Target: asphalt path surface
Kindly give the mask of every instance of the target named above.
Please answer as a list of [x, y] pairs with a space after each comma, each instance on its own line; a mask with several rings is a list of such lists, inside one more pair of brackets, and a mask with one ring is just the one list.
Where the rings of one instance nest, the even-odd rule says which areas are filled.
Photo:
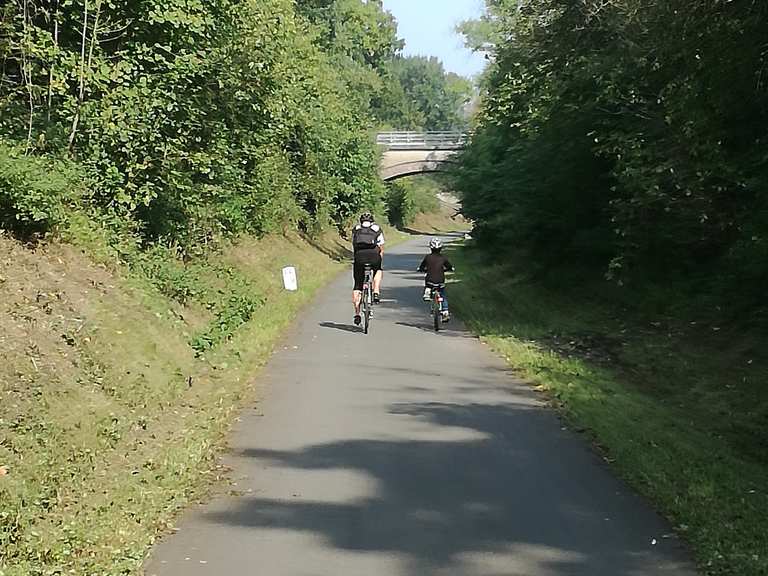
[[426, 303], [421, 302], [423, 276], [415, 272], [429, 240], [423, 236], [387, 251], [385, 285], [368, 336], [353, 326], [350, 300], [351, 272], [331, 285], [302, 316], [260, 378], [260, 402], [242, 413], [232, 435], [226, 463], [232, 467], [232, 484], [206, 504], [192, 508], [180, 520], [177, 532], [162, 540], [145, 566], [147, 576], [247, 575], [252, 576], [692, 576], [694, 572], [683, 546], [649, 505], [618, 480], [580, 435], [568, 430], [530, 387], [515, 379], [505, 364], [456, 322], [437, 335], [432, 331]]

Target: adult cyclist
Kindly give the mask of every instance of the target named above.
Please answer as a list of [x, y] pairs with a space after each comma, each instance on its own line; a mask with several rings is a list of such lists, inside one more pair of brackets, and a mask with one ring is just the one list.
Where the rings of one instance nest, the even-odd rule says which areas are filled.
[[354, 285], [353, 289], [354, 321], [355, 325], [360, 325], [361, 321], [360, 311], [365, 273], [365, 266], [370, 265], [374, 274], [373, 285], [373, 297], [374, 303], [380, 303], [380, 291], [383, 273], [382, 268], [383, 247], [385, 242], [384, 236], [380, 226], [375, 223], [373, 215], [369, 212], [365, 212], [360, 216], [359, 223], [354, 228], [352, 234], [352, 241], [354, 253], [354, 262], [353, 267]]

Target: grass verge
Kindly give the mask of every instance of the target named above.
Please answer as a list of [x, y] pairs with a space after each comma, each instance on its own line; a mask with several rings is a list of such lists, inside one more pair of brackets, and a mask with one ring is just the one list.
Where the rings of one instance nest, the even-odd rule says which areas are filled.
[[413, 219], [412, 223], [404, 229], [411, 234], [432, 234], [437, 235], [449, 233], [465, 232], [471, 228], [471, 224], [467, 223], [462, 217], [453, 218], [451, 213], [448, 213], [445, 209], [440, 211], [427, 213], [420, 213]]
[[660, 509], [692, 547], [703, 572], [710, 575], [761, 576], [768, 574], [768, 361], [764, 337], [730, 327], [654, 313], [649, 299], [631, 306], [621, 305], [609, 287], [560, 284], [560, 288], [545, 287], [531, 279], [522, 267], [495, 264], [476, 249], [457, 248], [450, 256], [459, 271], [451, 288], [452, 307], [472, 329], [524, 377], [547, 392], [552, 401], [577, 428], [585, 431], [616, 470]]
[[[138, 575], [147, 550], [183, 507], [200, 496], [222, 472], [215, 461], [235, 412], [253, 396], [252, 384], [256, 371], [266, 362], [274, 344], [304, 304], [342, 268], [340, 242], [330, 237], [310, 243], [295, 234], [258, 240], [245, 238], [188, 267], [160, 255], [132, 263], [133, 269], [96, 263], [70, 244], [50, 244], [31, 249], [0, 235], [0, 485], [0, 575], [5, 576], [39, 576], [57, 574]], [[297, 266], [301, 289], [295, 294], [282, 290], [280, 268], [288, 264]]]

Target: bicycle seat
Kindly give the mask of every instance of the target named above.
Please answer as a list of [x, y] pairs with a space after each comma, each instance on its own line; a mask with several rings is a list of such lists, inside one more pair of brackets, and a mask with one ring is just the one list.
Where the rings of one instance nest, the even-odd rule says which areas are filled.
[[430, 288], [445, 288], [446, 284], [444, 283], [435, 283], [427, 282], [426, 285], [427, 286]]
[[373, 265], [365, 263], [367, 264], [364, 264], [364, 270], [368, 271], [371, 270], [372, 270], [372, 266]]

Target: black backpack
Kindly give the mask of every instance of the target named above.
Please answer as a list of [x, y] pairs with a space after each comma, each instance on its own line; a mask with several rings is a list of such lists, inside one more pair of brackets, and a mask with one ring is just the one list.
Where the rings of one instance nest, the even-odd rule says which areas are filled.
[[380, 234], [380, 230], [377, 225], [375, 231], [373, 225], [368, 227], [362, 226], [355, 228], [353, 232], [353, 246], [357, 249], [366, 249], [375, 248], [377, 245], [377, 241]]

